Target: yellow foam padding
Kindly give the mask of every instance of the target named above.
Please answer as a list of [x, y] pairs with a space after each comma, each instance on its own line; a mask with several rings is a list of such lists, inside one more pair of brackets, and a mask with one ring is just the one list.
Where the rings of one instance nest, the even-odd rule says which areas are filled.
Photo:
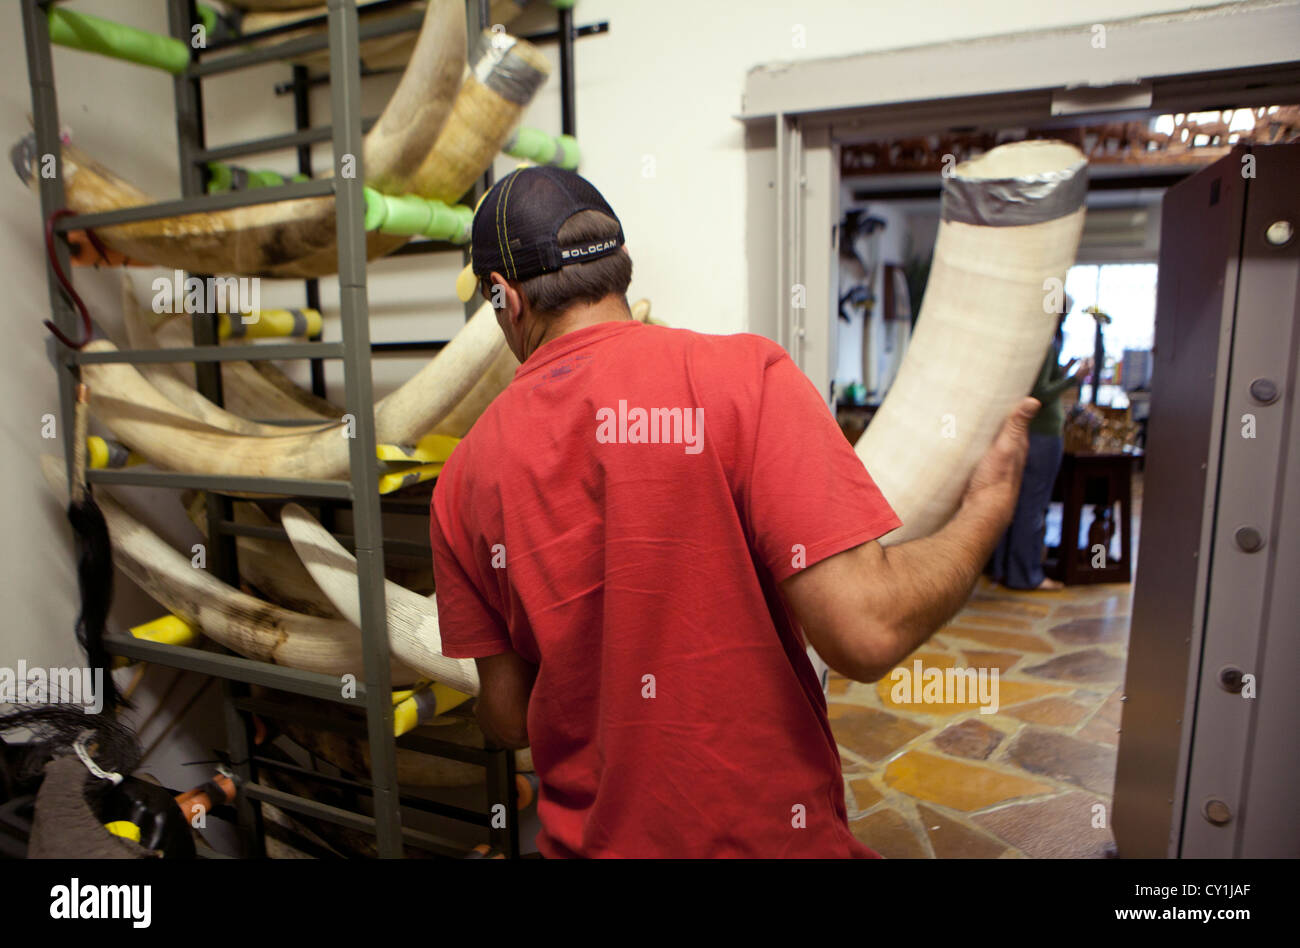
[[294, 312], [288, 309], [266, 309], [257, 311], [246, 316], [238, 315], [232, 318], [239, 320], [238, 324], [233, 323], [231, 315], [222, 313], [219, 318], [219, 337], [224, 340], [234, 335], [250, 338], [280, 338], [300, 335], [310, 337], [321, 333], [322, 318], [318, 309], [304, 308], [297, 311], [304, 317], [302, 326], [295, 318]]
[[423, 463], [445, 462], [461, 439], [453, 436], [430, 434], [422, 438], [414, 445], [377, 444], [377, 457], [380, 461]]
[[478, 285], [478, 281], [473, 272], [472, 263], [466, 265], [457, 278], [456, 283], [456, 290], [458, 298], [463, 302], [468, 302], [473, 298]]
[[87, 453], [86, 462], [88, 467], [92, 469], [101, 469], [107, 466], [109, 454], [108, 445], [103, 437], [89, 436], [87, 440]]
[[[445, 713], [469, 700], [471, 696], [438, 682], [434, 682], [427, 688], [394, 693], [394, 736], [400, 736], [410, 731], [428, 719]], [[406, 695], [399, 702], [397, 699], [399, 695]]]
[[183, 619], [171, 614], [156, 619], [130, 629], [132, 637], [159, 643], [180, 646], [192, 646], [198, 643], [200, 635], [197, 629]]
[[394, 492], [400, 489], [432, 479], [439, 475], [443, 466], [443, 461], [429, 464], [417, 464], [401, 467], [400, 469], [380, 474], [378, 481], [379, 494], [386, 494]]
[[104, 824], [105, 829], [113, 835], [139, 843], [141, 838], [140, 826], [128, 821], [114, 821]]
[[[110, 466], [111, 455], [113, 446], [104, 438], [97, 436], [87, 436], [87, 466], [91, 469], [104, 469]], [[144, 463], [145, 459], [134, 452], [128, 452], [125, 466], [133, 466]]]
[[[133, 637], [148, 641], [177, 646], [192, 647], [198, 644], [200, 637], [198, 629], [175, 615], [169, 614], [146, 623], [131, 628], [130, 632]], [[117, 655], [113, 662], [114, 669], [128, 666], [133, 660]]]

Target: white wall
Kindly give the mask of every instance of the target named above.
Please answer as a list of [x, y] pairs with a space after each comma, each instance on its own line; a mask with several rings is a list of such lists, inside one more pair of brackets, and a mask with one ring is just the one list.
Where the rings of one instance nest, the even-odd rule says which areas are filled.
[[[657, 316], [677, 325], [718, 333], [747, 329], [747, 240], [756, 239], [746, 212], [744, 132], [736, 120], [746, 70], [764, 62], [829, 56], [1124, 17], [1209, 3], [1166, 0], [1114, 0], [1045, 4], [1038, 0], [922, 0], [905, 4], [866, 4], [858, 0], [767, 0], [626, 2], [582, 0], [575, 13], [578, 23], [609, 19], [610, 33], [580, 41], [576, 57], [578, 135], [584, 151], [583, 172], [603, 191], [621, 216], [636, 265], [632, 296], [650, 296]], [[6, 497], [0, 520], [5, 565], [0, 580], [7, 622], [0, 634], [0, 664], [73, 664], [79, 659], [71, 634], [76, 609], [69, 532], [40, 480], [35, 456], [54, 447], [39, 437], [40, 415], [58, 408], [41, 319], [48, 314], [37, 201], [7, 175], [0, 210], [0, 275], [9, 309], [8, 338], [0, 356], [0, 476]], [[62, 120], [79, 144], [116, 171], [161, 198], [177, 194], [171, 80], [164, 74], [61, 48], [54, 53]], [[451, 283], [459, 261], [416, 256], [371, 267], [372, 333], [376, 338], [425, 338], [453, 331], [461, 316]], [[271, 134], [292, 127], [291, 100], [270, 95], [272, 83], [288, 78], [287, 66], [270, 65], [207, 83], [207, 125], [210, 144]], [[18, 4], [0, 7], [0, 124], [6, 144], [25, 133], [30, 102]], [[146, 28], [166, 30], [162, 0], [77, 0], [75, 8]], [[115, 273], [78, 270], [75, 281], [97, 317], [111, 329], [119, 322]], [[558, 82], [554, 77], [530, 109], [526, 123], [559, 132]], [[121, 580], [116, 620], [126, 624], [158, 612]], [[375, 369], [380, 393], [413, 370], [412, 360], [386, 360]], [[378, 112], [391, 85], [367, 80], [367, 112]], [[264, 302], [301, 301], [299, 284], [264, 291]], [[155, 503], [155, 511], [183, 536], [179, 512]], [[257, 161], [261, 166], [293, 170], [292, 154]], [[548, 10], [528, 14], [523, 28], [549, 22]], [[327, 121], [327, 97], [316, 95], [317, 121]], [[193, 737], [176, 760], [204, 745]]]

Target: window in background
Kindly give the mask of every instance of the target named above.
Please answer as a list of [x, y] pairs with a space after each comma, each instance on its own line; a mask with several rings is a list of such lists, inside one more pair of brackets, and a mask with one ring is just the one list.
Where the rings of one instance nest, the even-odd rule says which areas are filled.
[[1067, 272], [1066, 291], [1073, 299], [1073, 307], [1063, 327], [1064, 337], [1062, 360], [1090, 358], [1094, 351], [1096, 322], [1084, 309], [1095, 305], [1112, 318], [1112, 322], [1104, 327], [1104, 341], [1107, 367], [1103, 373], [1100, 403], [1122, 407], [1128, 403], [1121, 391], [1112, 391], [1109, 384], [1114, 378], [1115, 365], [1120, 362], [1126, 349], [1149, 351], [1153, 347], [1156, 303], [1157, 263], [1119, 263], [1111, 264], [1074, 266]]

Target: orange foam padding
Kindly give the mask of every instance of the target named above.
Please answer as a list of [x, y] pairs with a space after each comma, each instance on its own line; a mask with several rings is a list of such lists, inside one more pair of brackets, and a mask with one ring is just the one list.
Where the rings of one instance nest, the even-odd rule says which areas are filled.
[[84, 230], [68, 232], [67, 238], [70, 260], [74, 266], [148, 266], [148, 264], [131, 259], [120, 253], [107, 247], [102, 255], [89, 238]]

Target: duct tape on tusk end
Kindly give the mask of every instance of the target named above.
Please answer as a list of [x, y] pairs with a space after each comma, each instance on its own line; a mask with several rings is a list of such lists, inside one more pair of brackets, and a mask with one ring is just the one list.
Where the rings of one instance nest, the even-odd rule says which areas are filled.
[[504, 31], [482, 30], [470, 67], [472, 74], [477, 81], [506, 100], [521, 105], [527, 105], [548, 75], [521, 56], [516, 47], [528, 48], [523, 43]]
[[[1059, 142], [1028, 141], [999, 146], [984, 155], [960, 164], [943, 181], [941, 211], [941, 220], [981, 226], [1021, 226], [1041, 223], [1069, 215], [1082, 207], [1088, 188], [1087, 161], [1076, 148]], [[1002, 177], [980, 176], [990, 166], [996, 166], [1000, 150], [1013, 149], [1042, 149], [1044, 159], [1052, 158], [1052, 152], [1059, 152], [1058, 158], [1072, 155], [1069, 165]]]

